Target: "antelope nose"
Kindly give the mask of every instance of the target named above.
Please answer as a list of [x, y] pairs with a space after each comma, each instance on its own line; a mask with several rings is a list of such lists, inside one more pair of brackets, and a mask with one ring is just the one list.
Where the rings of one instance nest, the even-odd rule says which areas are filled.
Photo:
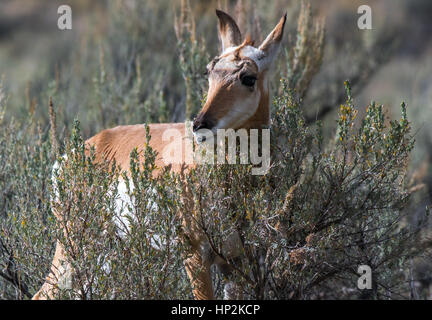
[[209, 125], [207, 121], [203, 120], [200, 120], [196, 119], [193, 123], [193, 132], [195, 132], [201, 129], [209, 129]]

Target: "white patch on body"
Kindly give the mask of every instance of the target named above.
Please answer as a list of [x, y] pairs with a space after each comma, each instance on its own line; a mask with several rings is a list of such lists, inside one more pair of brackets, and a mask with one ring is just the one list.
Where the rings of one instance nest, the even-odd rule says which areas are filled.
[[[130, 191], [131, 197], [128, 193], [126, 183], [121, 179], [118, 184], [117, 193], [115, 201], [115, 209], [114, 222], [116, 226], [118, 235], [124, 239], [130, 232], [131, 226], [131, 222], [137, 222], [136, 216], [133, 211], [134, 207], [133, 195], [134, 185], [130, 180]], [[60, 264], [57, 285], [62, 289], [72, 289], [72, 281], [73, 267], [68, 261], [62, 261], [61, 266]], [[53, 194], [51, 198], [52, 202], [59, 202], [59, 193], [57, 183], [57, 177], [61, 175], [61, 163], [68, 160], [67, 155], [62, 155], [63, 161], [56, 161], [52, 167], [51, 181], [53, 189]], [[143, 221], [147, 226], [150, 233], [152, 234], [150, 240], [150, 245], [157, 250], [160, 250], [166, 246], [166, 241], [161, 235], [153, 231], [150, 225], [149, 218], [144, 217]], [[109, 258], [100, 255], [97, 262], [102, 263], [102, 268], [107, 275], [111, 272], [111, 264]], [[155, 201], [149, 205], [149, 209], [153, 214], [157, 213], [158, 207]], [[177, 240], [171, 240], [170, 245], [174, 246]], [[156, 194], [156, 190], [151, 190], [154, 196]], [[88, 284], [84, 284], [85, 289]]]
[[64, 290], [68, 289], [72, 289], [72, 276], [73, 268], [72, 266], [69, 262], [62, 260], [59, 267], [58, 268], [58, 286], [59, 288]]
[[114, 221], [116, 225], [118, 234], [121, 238], [125, 238], [130, 231], [130, 227], [131, 221], [136, 222], [136, 217], [131, 210], [133, 207], [133, 194], [134, 186], [132, 182], [130, 182], [130, 192], [131, 196], [129, 196], [126, 184], [124, 181], [120, 181], [118, 185], [117, 192], [118, 192], [115, 201], [115, 209], [116, 213], [114, 217]]
[[[128, 194], [126, 183], [121, 179], [118, 184], [117, 195], [115, 201], [115, 210], [114, 223], [116, 224], [118, 235], [122, 238], [129, 234], [131, 222], [137, 222], [135, 214], [133, 211], [134, 205], [134, 198], [133, 194], [134, 188], [132, 181], [129, 182], [130, 189], [129, 193], [132, 195]], [[56, 161], [53, 166], [51, 178], [54, 196], [50, 200], [54, 202], [59, 202], [59, 193], [57, 185], [57, 177], [62, 174], [58, 171], [61, 170], [60, 162]], [[151, 245], [160, 250], [161, 245], [163, 245], [160, 235], [152, 232], [152, 238]], [[148, 209], [155, 212], [158, 208], [156, 202], [152, 202]], [[150, 223], [148, 218], [144, 217], [143, 221], [147, 224]], [[67, 155], [62, 155], [63, 161], [67, 161]], [[155, 196], [157, 196], [155, 190], [149, 191]], [[149, 229], [151, 231], [150, 225], [148, 225]]]
[[[59, 193], [57, 183], [57, 178], [60, 174], [59, 169], [60, 169], [60, 165], [59, 161], [55, 161], [51, 173], [51, 182], [52, 184], [54, 197], [51, 197], [51, 201], [53, 202], [57, 202], [59, 199]], [[62, 158], [63, 158], [63, 162], [68, 160], [66, 159], [68, 159], [67, 155], [63, 155]]]
[[[121, 180], [118, 185], [116, 201], [116, 213], [114, 221], [117, 227], [118, 235], [123, 238], [130, 233], [130, 228], [131, 222], [136, 223], [138, 221], [134, 212], [129, 209], [134, 209], [134, 198], [133, 194], [134, 186], [131, 180], [129, 181], [130, 187], [130, 196], [128, 193], [127, 187], [125, 182]], [[151, 232], [150, 244], [155, 250], [160, 250], [166, 246], [165, 238], [152, 229], [150, 218], [146, 216], [142, 220], [150, 234]], [[152, 215], [158, 214], [158, 206], [156, 202], [152, 201], [148, 209]], [[157, 196], [156, 190], [154, 189], [149, 191], [153, 196]], [[174, 245], [176, 240], [172, 240], [170, 245]]]

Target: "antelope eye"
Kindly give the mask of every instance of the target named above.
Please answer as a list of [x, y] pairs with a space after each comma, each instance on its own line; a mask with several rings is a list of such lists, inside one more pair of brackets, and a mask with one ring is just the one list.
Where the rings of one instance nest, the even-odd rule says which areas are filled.
[[250, 87], [254, 86], [255, 82], [256, 82], [257, 78], [253, 76], [245, 76], [241, 78], [241, 83], [246, 86]]

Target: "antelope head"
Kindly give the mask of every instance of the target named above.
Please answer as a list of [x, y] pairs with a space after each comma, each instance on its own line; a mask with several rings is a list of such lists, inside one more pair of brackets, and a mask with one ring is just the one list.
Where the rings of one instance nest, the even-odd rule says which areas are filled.
[[207, 66], [209, 85], [207, 99], [203, 108], [193, 122], [193, 130], [196, 140], [201, 143], [210, 130], [212, 134], [217, 134], [217, 129], [259, 129], [270, 124], [269, 92], [268, 71], [278, 51], [283, 34], [284, 27], [286, 20], [286, 13], [259, 47], [254, 47], [253, 42], [248, 38], [243, 41], [241, 33], [235, 21], [223, 11], [215, 10], [219, 20], [219, 32], [222, 48], [222, 53], [211, 61]]

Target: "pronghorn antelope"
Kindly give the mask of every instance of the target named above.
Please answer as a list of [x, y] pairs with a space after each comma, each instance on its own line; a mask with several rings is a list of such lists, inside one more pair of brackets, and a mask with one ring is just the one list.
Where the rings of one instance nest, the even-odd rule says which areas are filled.
[[[209, 88], [207, 98], [204, 107], [193, 122], [193, 132], [198, 143], [202, 140], [201, 129], [207, 129], [215, 134], [218, 129], [260, 129], [270, 124], [269, 90], [268, 73], [273, 60], [276, 56], [280, 45], [286, 20], [286, 13], [276, 26], [258, 48], [254, 47], [252, 42], [248, 39], [243, 41], [241, 33], [235, 21], [226, 13], [216, 10], [219, 21], [219, 31], [222, 47], [222, 53], [207, 65], [209, 80]], [[136, 148], [140, 151], [145, 150], [146, 130], [144, 125], [127, 125], [104, 130], [92, 137], [86, 141], [86, 146], [94, 146], [96, 154], [96, 161], [100, 161], [105, 157], [112, 159], [125, 171], [129, 170], [131, 151]], [[196, 299], [214, 299], [214, 294], [211, 281], [210, 266], [217, 263], [222, 272], [228, 272], [229, 268], [221, 262], [214, 259], [208, 259], [205, 237], [191, 221], [187, 221], [187, 215], [179, 213], [187, 226], [192, 246], [191, 256], [184, 263], [193, 288], [193, 293]], [[65, 277], [70, 277], [71, 270], [64, 263], [64, 249], [61, 244], [57, 243], [51, 271], [42, 287], [32, 299], [54, 298], [55, 289], [65, 282]], [[151, 138], [150, 145], [159, 155], [156, 160], [156, 166], [160, 168], [167, 165], [166, 161], [160, 156], [169, 142], [162, 138], [166, 130], [177, 130], [183, 138], [186, 134], [185, 123], [169, 123], [167, 124], [149, 124]], [[180, 172], [188, 155], [184, 152], [180, 152], [182, 159], [173, 159], [171, 170]], [[225, 287], [226, 298], [237, 298], [241, 296], [234, 292], [235, 285], [228, 283]], [[175, 147], [185, 151], [183, 143], [184, 139], [177, 139], [181, 142]], [[186, 168], [192, 168], [195, 164], [187, 164]]]

